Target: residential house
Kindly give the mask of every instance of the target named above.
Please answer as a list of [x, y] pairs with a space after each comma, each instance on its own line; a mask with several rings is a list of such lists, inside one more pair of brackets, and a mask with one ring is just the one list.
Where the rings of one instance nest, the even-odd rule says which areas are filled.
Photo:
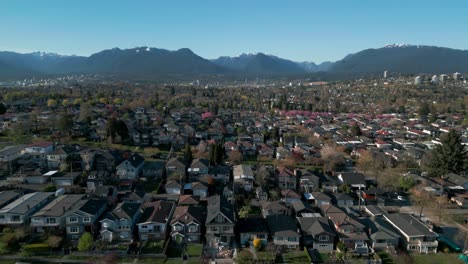
[[294, 219], [289, 216], [285, 215], [269, 215], [266, 219], [270, 234], [273, 240], [273, 244], [279, 246], [283, 246], [289, 248], [295, 248], [299, 247], [300, 241], [300, 235]]
[[182, 190], [182, 186], [177, 181], [173, 180], [169, 180], [165, 185], [165, 190], [167, 194], [175, 194], [180, 195]]
[[12, 225], [16, 226], [23, 225], [28, 225], [30, 222], [30, 217], [40, 209], [44, 206], [51, 201], [54, 196], [54, 192], [33, 192], [35, 193], [26, 194], [18, 198], [12, 202], [4, 206], [0, 210], [0, 225]]
[[221, 245], [229, 247], [235, 238], [234, 231], [235, 222], [235, 218], [232, 204], [226, 200], [223, 196], [216, 195], [209, 197], [207, 201], [208, 205], [207, 209], [206, 228], [206, 238], [208, 242], [211, 246], [215, 246], [219, 247]]
[[225, 184], [229, 182], [231, 173], [230, 168], [227, 166], [217, 166], [215, 167], [211, 167], [209, 171], [209, 175], [215, 179], [217, 181], [219, 181]]
[[203, 232], [203, 228], [206, 216], [203, 208], [198, 206], [178, 206], [175, 210], [172, 218], [170, 222], [171, 228], [171, 236], [173, 241], [177, 241], [181, 242], [183, 241], [187, 242], [200, 243], [202, 240]]
[[357, 220], [347, 214], [343, 211], [337, 207], [333, 205], [322, 205], [321, 208], [324, 213], [333, 223], [338, 235], [340, 241], [342, 241], [348, 249], [355, 249], [357, 244], [361, 245], [361, 243], [368, 243], [369, 239], [365, 231], [365, 226]]
[[350, 196], [344, 193], [334, 193], [333, 195], [334, 201], [336, 205], [342, 207], [349, 206], [353, 206], [354, 204], [354, 199]]
[[356, 190], [357, 189], [366, 189], [366, 184], [365, 177], [363, 174], [354, 172], [342, 172], [338, 174], [338, 178], [342, 184], [347, 185], [349, 185], [352, 189]]
[[288, 205], [290, 205], [297, 201], [300, 201], [301, 199], [301, 197], [296, 191], [292, 190], [282, 190], [281, 193], [281, 200], [285, 202]]
[[161, 179], [163, 176], [165, 166], [165, 162], [161, 161], [152, 161], [150, 162], [145, 162], [144, 166], [142, 170], [142, 176], [151, 179]]
[[194, 159], [191, 164], [189, 168], [188, 167], [188, 172], [192, 179], [193, 181], [199, 175], [207, 174], [209, 171], [209, 162], [207, 159], [201, 158], [199, 159]]
[[79, 239], [84, 232], [89, 232], [93, 234], [96, 234], [98, 230], [97, 222], [106, 209], [107, 207], [107, 201], [104, 199], [89, 199], [87, 200], [83, 199], [78, 202], [69, 210], [65, 216], [66, 233], [69, 237], [73, 239]]
[[406, 250], [410, 252], [425, 253], [437, 253], [438, 243], [437, 239], [438, 235], [427, 227], [417, 219], [413, 216], [409, 214], [396, 213], [394, 214], [387, 214], [383, 216], [400, 234], [402, 238], [403, 245]]
[[282, 190], [296, 190], [297, 188], [297, 179], [295, 174], [294, 171], [286, 167], [278, 167], [277, 174], [278, 187]]
[[44, 141], [42, 142], [37, 142], [29, 145], [25, 147], [24, 152], [29, 155], [30, 159], [36, 162], [38, 162], [42, 165], [47, 165], [47, 154], [52, 153], [54, 149], [54, 145], [53, 142], [50, 142]]
[[110, 180], [110, 176], [109, 172], [103, 170], [101, 171], [91, 171], [88, 176], [86, 182], [87, 190], [91, 192], [97, 188], [100, 187], [104, 186]]
[[320, 177], [304, 169], [297, 169], [299, 170], [295, 170], [296, 177], [299, 179], [299, 183], [300, 191], [309, 193], [311, 192], [318, 191], [320, 188]]
[[160, 200], [159, 201], [148, 203], [142, 205], [143, 212], [137, 225], [138, 229], [139, 238], [141, 241], [152, 240], [165, 240], [167, 237], [169, 224], [174, 212], [175, 208], [175, 204], [172, 202]]
[[31, 217], [31, 227], [37, 232], [42, 233], [48, 230], [61, 230], [65, 228], [66, 222], [66, 216], [69, 210], [83, 199], [84, 195], [78, 194], [69, 194], [67, 195], [63, 195], [58, 197], [36, 213]]
[[255, 177], [253, 173], [252, 169], [250, 165], [243, 164], [241, 165], [237, 165], [233, 166], [233, 172], [234, 182], [237, 187], [246, 191], [249, 192], [253, 190], [253, 184], [255, 180]]
[[166, 164], [166, 170], [167, 176], [176, 175], [181, 175], [184, 177], [185, 177], [185, 173], [186, 167], [185, 163], [179, 158], [175, 157], [168, 160]]
[[313, 200], [315, 204], [319, 206], [323, 205], [332, 204], [332, 198], [328, 195], [326, 193], [320, 192], [313, 192], [312, 194], [311, 192], [311, 197], [307, 199], [309, 200]]
[[100, 220], [101, 226], [100, 237], [105, 241], [111, 242], [116, 240], [121, 241], [131, 241], [134, 237], [134, 232], [135, 226], [141, 214], [141, 203], [133, 203], [123, 202], [125, 203], [120, 203], [110, 212], [106, 214], [104, 218]]
[[238, 232], [240, 236], [240, 242], [241, 246], [248, 246], [253, 245], [253, 241], [259, 238], [263, 246], [267, 246], [268, 242], [268, 234], [269, 234], [266, 220], [263, 218], [254, 217], [254, 218], [249, 217], [247, 218], [243, 218], [239, 219], [238, 224]]
[[271, 215], [276, 215], [280, 214], [289, 215], [290, 211], [284, 202], [280, 201], [273, 201], [271, 202], [265, 202], [261, 203], [261, 208], [263, 217], [265, 218]]
[[336, 235], [329, 221], [326, 217], [297, 217], [302, 232], [304, 244], [307, 246], [312, 246], [312, 248], [317, 250], [320, 252], [326, 252], [333, 251], [334, 247], [334, 240]]
[[292, 204], [292, 207], [294, 211], [295, 216], [298, 217], [321, 217], [321, 215], [318, 211], [318, 208], [314, 207], [314, 208], [309, 204], [302, 201], [297, 201]]
[[77, 149], [71, 146], [64, 146], [60, 148], [59, 148], [52, 152], [46, 155], [47, 159], [47, 163], [48, 167], [50, 170], [59, 169], [62, 164], [66, 163], [67, 157], [71, 155], [73, 153], [77, 151]]
[[5, 191], [0, 191], [0, 208], [2, 208], [8, 204], [9, 204], [14, 201], [18, 198], [23, 195], [22, 191], [20, 190], [7, 190]]
[[197, 197], [190, 195], [181, 195], [179, 198], [178, 202], [178, 206], [197, 206], [200, 204], [199, 199], [199, 197]]
[[119, 178], [119, 180], [137, 180], [141, 173], [144, 165], [144, 158], [135, 152], [131, 157], [121, 163], [116, 167], [117, 171], [117, 175]]
[[77, 183], [78, 179], [82, 174], [82, 172], [67, 172], [69, 173], [64, 173], [56, 174], [52, 177], [50, 179], [52, 183], [53, 184], [60, 187], [71, 187], [75, 185]]
[[385, 250], [390, 247], [398, 248], [399, 244], [400, 236], [396, 230], [381, 216], [376, 216], [378, 217], [366, 218], [360, 221], [367, 227], [371, 242], [370, 246], [376, 251]]

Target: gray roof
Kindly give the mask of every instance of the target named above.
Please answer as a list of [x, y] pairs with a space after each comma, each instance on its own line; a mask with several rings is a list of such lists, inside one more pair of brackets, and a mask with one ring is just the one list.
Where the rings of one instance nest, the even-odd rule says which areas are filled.
[[376, 216], [383, 215], [387, 213], [385, 210], [378, 206], [372, 205], [366, 205], [365, 208], [371, 216]]
[[208, 205], [207, 210], [207, 216], [206, 223], [210, 223], [219, 213], [221, 213], [231, 221], [234, 222], [234, 214], [232, 204], [229, 203], [224, 197], [224, 196], [215, 195], [210, 197], [209, 197], [207, 201]]
[[149, 203], [147, 203], [143, 204], [142, 209], [143, 207], [143, 212], [140, 218], [140, 219], [139, 223], [154, 222], [161, 223], [165, 223], [170, 220], [169, 218], [173, 207], [174, 207], [175, 203], [161, 200], [158, 201]]
[[16, 198], [20, 196], [21, 194], [20, 190], [8, 190], [6, 191], [1, 191], [0, 194], [0, 203], [2, 206], [6, 205], [11, 202]]
[[141, 204], [142, 203], [128, 202], [124, 202], [118, 204], [115, 209], [108, 213], [107, 214], [104, 219], [116, 220], [121, 219], [132, 219], [135, 214], [140, 210]]
[[47, 216], [61, 216], [68, 210], [77, 203], [84, 197], [84, 195], [78, 194], [71, 194], [67, 195], [64, 195], [60, 196], [54, 200], [35, 214], [34, 213], [34, 217]]
[[327, 218], [325, 217], [299, 217], [298, 220], [301, 227], [302, 231], [308, 234], [315, 235], [317, 235], [323, 233], [327, 233], [331, 235], [335, 235], [335, 233], [331, 227], [329, 222]]
[[427, 228], [427, 227], [414, 217], [412, 215], [408, 214], [395, 213], [395, 214], [384, 215], [384, 218], [397, 229], [409, 236], [436, 236], [438, 235]]
[[266, 217], [267, 221], [267, 222], [270, 232], [273, 236], [300, 236], [297, 232], [297, 227], [294, 219], [286, 215], [271, 215]]
[[25, 145], [17, 145], [15, 146], [8, 146], [0, 150], [0, 156], [9, 156], [18, 152], [22, 150], [27, 146]]
[[31, 210], [33, 208], [44, 201], [45, 200], [51, 197], [55, 193], [51, 192], [34, 192], [36, 193], [32, 193], [24, 195], [13, 202], [0, 209], [0, 214], [4, 214], [8, 213], [15, 214], [25, 214]]

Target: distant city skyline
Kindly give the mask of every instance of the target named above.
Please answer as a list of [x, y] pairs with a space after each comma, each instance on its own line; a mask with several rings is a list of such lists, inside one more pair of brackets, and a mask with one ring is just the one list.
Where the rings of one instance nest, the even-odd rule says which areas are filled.
[[242, 53], [262, 52], [295, 61], [310, 61], [318, 63], [339, 60], [348, 54], [357, 52], [363, 49], [383, 47], [387, 44], [400, 43], [430, 45], [461, 49], [468, 49], [468, 37], [464, 32], [468, 24], [466, 17], [467, 1], [447, 1], [442, 4], [438, 1], [344, 1], [295, 1], [291, 3], [282, 1], [238, 1], [228, 2], [211, 0], [201, 1], [141, 1], [137, 4], [129, 1], [92, 1], [86, 0], [74, 2], [53, 0], [47, 1], [7, 1], [0, 1], [0, 8], [3, 12], [0, 21], [1, 50], [25, 53], [37, 51], [51, 52], [66, 55], [80, 55], [87, 56], [105, 49], [116, 47], [124, 49], [145, 46], [174, 50], [188, 47], [203, 58], [212, 59], [222, 56], [236, 56]]

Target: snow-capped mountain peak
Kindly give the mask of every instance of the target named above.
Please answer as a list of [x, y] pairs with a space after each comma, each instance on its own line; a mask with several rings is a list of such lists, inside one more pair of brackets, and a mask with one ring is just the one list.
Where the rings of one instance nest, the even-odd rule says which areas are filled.
[[386, 48], [401, 48], [414, 46], [412, 45], [403, 43], [399, 44], [395, 43], [396, 44], [388, 44], [383, 47]]

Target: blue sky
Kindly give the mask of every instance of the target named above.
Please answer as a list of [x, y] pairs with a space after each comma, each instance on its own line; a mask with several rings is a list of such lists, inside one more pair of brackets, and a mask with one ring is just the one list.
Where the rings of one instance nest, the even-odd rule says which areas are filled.
[[70, 1], [34, 0], [0, 0], [0, 49], [22, 52], [43, 51], [65, 54], [90, 55], [101, 50], [115, 47], [128, 48], [139, 46], [150, 46], [172, 50], [187, 47], [204, 58], [214, 58], [224, 55], [233, 56], [246, 52], [264, 52], [297, 61], [311, 61], [318, 62], [341, 59], [346, 55], [366, 48], [383, 46], [390, 43], [424, 44], [463, 49], [468, 49], [468, 1], [394, 0], [330, 0], [326, 1], [312, 0], [281, 1], [269, 0], [232, 1], [216, 0], [125, 1], [89, 0]]

